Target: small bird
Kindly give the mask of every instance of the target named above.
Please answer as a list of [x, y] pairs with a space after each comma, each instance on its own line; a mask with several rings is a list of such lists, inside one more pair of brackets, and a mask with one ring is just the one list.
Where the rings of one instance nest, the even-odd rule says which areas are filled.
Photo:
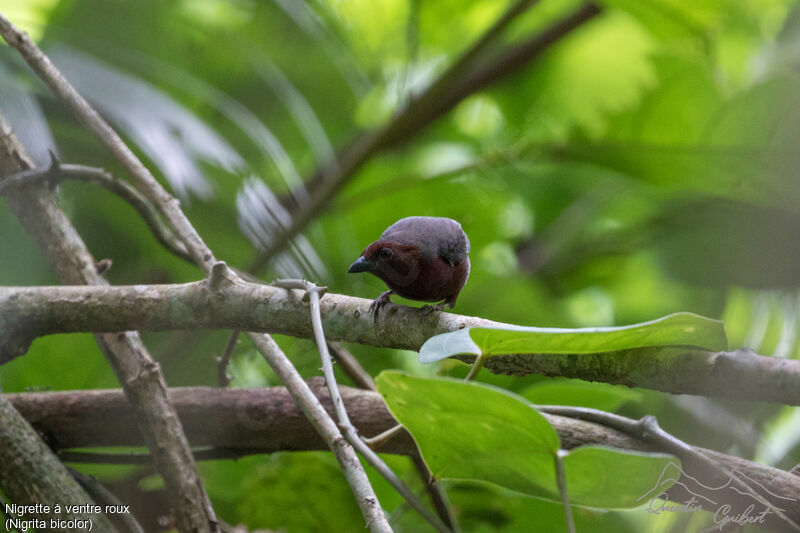
[[384, 292], [370, 305], [370, 310], [376, 312], [384, 305], [391, 302], [390, 295], [394, 293], [408, 299], [429, 302], [443, 302], [430, 309], [442, 310], [445, 304], [452, 308], [469, 275], [470, 263], [468, 255], [471, 243], [459, 223], [452, 219], [440, 217], [413, 216], [399, 220], [385, 230], [379, 239], [368, 246], [361, 255], [348, 269], [349, 273], [369, 272], [385, 282], [390, 290]]

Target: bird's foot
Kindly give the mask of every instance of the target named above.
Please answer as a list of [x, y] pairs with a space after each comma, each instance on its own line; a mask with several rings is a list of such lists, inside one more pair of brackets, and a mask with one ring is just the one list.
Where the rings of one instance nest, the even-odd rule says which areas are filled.
[[420, 308], [423, 312], [423, 313], [427, 315], [431, 314], [435, 312], [440, 312], [444, 311], [447, 302], [442, 302], [434, 305], [425, 305]]
[[392, 304], [390, 297], [393, 291], [389, 290], [380, 294], [370, 305], [369, 310], [373, 315], [377, 315], [381, 308], [387, 304]]

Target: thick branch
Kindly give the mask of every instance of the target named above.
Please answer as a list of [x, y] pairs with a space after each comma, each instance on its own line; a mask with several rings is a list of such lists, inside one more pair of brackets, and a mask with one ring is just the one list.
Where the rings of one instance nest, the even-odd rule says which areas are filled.
[[[314, 450], [327, 448], [283, 387], [252, 389], [224, 389], [209, 387], [171, 388], [170, 399], [177, 410], [192, 444], [226, 451], [227, 458], [259, 452], [267, 453], [282, 450]], [[77, 447], [138, 446], [143, 442], [140, 432], [132, 422], [130, 408], [118, 390], [11, 394], [7, 396], [15, 407], [59, 449]], [[632, 450], [656, 451], [653, 445], [612, 429], [593, 423], [556, 415], [544, 415], [560, 435], [563, 448], [570, 449], [584, 445], [599, 445]], [[762, 485], [775, 495], [800, 500], [800, 477], [784, 471], [711, 450], [694, 448], [712, 459]], [[344, 405], [361, 435], [375, 435], [394, 426], [396, 422], [377, 393], [341, 387]], [[413, 456], [416, 448], [408, 433], [402, 432], [379, 451]], [[689, 457], [681, 457], [686, 472], [705, 481], [716, 480], [715, 474]], [[330, 414], [334, 411], [322, 378], [314, 378], [310, 386]], [[800, 504], [785, 510], [794, 521], [800, 520]], [[674, 487], [669, 493], [673, 502], [683, 495]], [[708, 495], [717, 500], [721, 493], [708, 491]], [[775, 502], [785, 508], [786, 500]]]
[[[236, 329], [284, 334], [311, 339], [313, 334], [306, 304], [301, 301], [303, 292], [237, 281], [218, 292], [210, 291], [205, 280], [189, 284], [109, 287], [50, 287], [0, 288], [0, 362], [22, 354], [35, 337], [51, 333], [123, 331], [133, 329], [150, 331], [212, 329]], [[641, 349], [595, 354], [529, 354], [488, 357], [484, 366], [495, 373], [523, 375], [533, 373], [636, 386], [678, 394], [684, 393], [800, 405], [800, 361], [761, 356], [747, 349], [718, 353], [682, 348], [665, 348], [656, 358], [652, 349]], [[416, 350], [433, 335], [467, 327], [508, 325], [479, 318], [447, 313], [427, 313], [405, 306], [388, 306], [375, 317], [369, 311], [370, 300], [328, 293], [321, 299], [321, 313], [328, 340], [352, 342], [382, 347]]]
[[[56, 514], [52, 511], [55, 505], [83, 505], [95, 503], [72, 477], [69, 472], [37, 433], [9, 401], [7, 396], [3, 395], [0, 399], [0, 486], [11, 500], [8, 504], [47, 506], [50, 510], [46, 512], [37, 513], [36, 518], [44, 519], [49, 524], [49, 518], [68, 520], [80, 520], [87, 531], [91, 522], [93, 532], [115, 531], [105, 515], [99, 513], [75, 512]], [[47, 529], [58, 530], [67, 529], [54, 527]], [[37, 530], [42, 525], [36, 524]]]

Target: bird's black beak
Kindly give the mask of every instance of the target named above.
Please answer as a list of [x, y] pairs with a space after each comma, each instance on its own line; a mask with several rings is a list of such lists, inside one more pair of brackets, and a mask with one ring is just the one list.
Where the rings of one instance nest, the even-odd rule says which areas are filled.
[[361, 256], [356, 261], [352, 263], [348, 270], [348, 273], [354, 273], [367, 272], [372, 270], [372, 263]]

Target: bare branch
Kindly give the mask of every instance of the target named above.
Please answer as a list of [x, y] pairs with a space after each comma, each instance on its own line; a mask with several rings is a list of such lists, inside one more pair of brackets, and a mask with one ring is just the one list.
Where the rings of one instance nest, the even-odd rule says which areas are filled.
[[0, 33], [7, 43], [16, 49], [32, 69], [48, 86], [53, 92], [97, 138], [125, 168], [136, 186], [153, 205], [158, 209], [186, 247], [196, 264], [208, 273], [215, 260], [210, 251], [180, 209], [179, 202], [166, 191], [105, 120], [100, 115], [75, 89], [54, 65], [48, 57], [33, 43], [28, 36], [13, 25], [4, 15], [0, 14]]
[[332, 400], [339, 426], [349, 444], [374, 468], [378, 471], [405, 500], [416, 511], [431, 525], [441, 533], [451, 533], [451, 529], [438, 517], [428, 510], [405, 485], [383, 460], [368, 446], [364, 442], [351, 422], [339, 391], [325, 337], [320, 314], [320, 294], [326, 291], [327, 287], [319, 287], [304, 280], [277, 280], [274, 285], [288, 289], [295, 288], [305, 290], [309, 300], [309, 307], [314, 337], [320, 354], [324, 378]]
[[[96, 479], [92, 476], [84, 474], [71, 468], [67, 468], [71, 476], [92, 496], [95, 501], [105, 506], [111, 507], [122, 508], [123, 504], [111, 491], [107, 489]], [[132, 513], [118, 513], [113, 516], [127, 533], [143, 533], [145, 532]]]
[[334, 454], [355, 496], [360, 509], [366, 520], [367, 526], [372, 532], [392, 532], [391, 528], [369, 481], [353, 448], [347, 444], [338, 427], [286, 356], [270, 336], [251, 332], [248, 336], [270, 366], [286, 386], [296, 403], [302, 407], [308, 419]]
[[115, 194], [131, 205], [142, 218], [159, 243], [176, 256], [187, 261], [193, 262], [184, 245], [179, 241], [175, 237], [162, 222], [157, 211], [140, 192], [124, 181], [117, 178], [104, 169], [82, 165], [63, 164], [54, 159], [52, 165], [44, 168], [29, 169], [0, 179], [0, 195], [9, 188], [14, 187], [26, 186], [37, 183], [52, 185], [65, 180], [73, 180], [87, 182], [104, 188]]
[[[171, 503], [176, 514], [176, 521], [183, 530], [216, 531], [216, 518], [200, 482], [188, 444], [177, 417], [166, 399], [166, 386], [157, 364], [151, 358], [137, 333], [129, 331], [123, 334], [103, 334], [95, 336], [98, 344], [112, 367], [128, 398], [135, 408], [137, 421], [145, 430], [148, 445], [155, 456], [157, 469], [164, 479], [169, 492], [174, 498]], [[59, 207], [53, 192], [47, 187], [35, 184], [29, 187], [5, 190], [4, 197], [9, 207], [29, 233], [37, 240], [41, 249], [63, 283], [107, 285], [107, 281], [98, 270], [96, 262], [70, 221]], [[5, 119], [0, 115], [0, 176], [11, 174], [30, 166], [22, 146], [18, 143]]]
[[728, 469], [724, 465], [660, 428], [655, 417], [649, 414], [638, 421], [596, 409], [566, 406], [533, 406], [543, 413], [555, 414], [597, 423], [618, 430], [647, 442], [653, 443], [657, 448], [679, 457], [687, 457], [711, 470], [719, 473], [745, 494], [764, 504], [779, 518], [785, 522], [795, 531], [800, 531], [800, 526], [779, 508], [768, 500], [767, 496], [761, 494], [749, 484], [742, 480], [735, 470]]
[[[231, 284], [220, 294], [210, 294], [206, 281], [195, 283], [172, 285], [101, 287], [48, 287], [0, 288], [0, 362], [21, 355], [35, 336], [56, 333], [140, 330], [149, 331], [215, 329], [236, 329], [283, 334], [312, 339], [313, 334], [307, 308], [301, 300], [304, 293], [240, 281]], [[533, 373], [636, 386], [678, 394], [694, 394], [800, 405], [800, 361], [761, 356], [746, 348], [731, 352], [715, 352], [679, 347], [666, 347], [658, 350], [650, 348], [591, 354], [523, 354], [488, 357], [484, 367], [495, 373], [523, 375]], [[320, 303], [323, 324], [328, 340], [360, 343], [378, 347], [418, 350], [431, 336], [468, 327], [506, 327], [510, 325], [479, 318], [448, 313], [426, 313], [414, 308], [396, 305], [388, 306], [376, 316], [369, 312], [370, 300], [328, 293]], [[472, 356], [458, 356], [461, 360], [472, 361]]]
[[327, 344], [330, 352], [347, 376], [360, 388], [367, 390], [377, 390], [372, 376], [365, 370], [354, 356], [343, 346], [336, 342], [329, 341]]
[[[481, 65], [462, 77], [452, 86], [447, 94], [436, 102], [434, 107], [429, 111], [430, 119], [422, 124], [423, 127], [452, 109], [467, 97], [499, 81], [516, 72], [570, 33], [601, 13], [600, 7], [592, 3], [587, 3], [528, 40], [513, 46], [496, 57], [487, 60]], [[396, 134], [398, 141], [403, 139], [420, 126], [414, 128], [400, 131]]]
[[[79, 520], [86, 524], [91, 523], [93, 531], [110, 532], [115, 530], [104, 515], [99, 513], [75, 512], [56, 514], [52, 512], [54, 505], [82, 505], [95, 502], [71, 476], [66, 468], [37, 433], [9, 401], [7, 395], [0, 395], [0, 486], [11, 500], [8, 504], [29, 505], [41, 505], [49, 507], [50, 511], [41, 513], [42, 516], [66, 520]], [[37, 529], [44, 529], [41, 525], [35, 525]]]
[[[170, 397], [194, 446], [209, 447], [217, 453], [197, 452], [208, 457], [236, 457], [260, 452], [269, 453], [280, 450], [321, 450], [327, 447], [284, 387], [249, 389], [222, 389], [213, 387], [170, 388]], [[56, 449], [120, 446], [140, 446], [143, 442], [140, 431], [132, 420], [132, 411], [120, 390], [94, 390], [13, 394], [5, 395], [21, 414], [39, 431], [52, 437], [52, 444]], [[635, 437], [628, 433], [597, 423], [559, 415], [543, 413], [557, 431], [565, 450], [585, 445], [597, 445], [630, 450], [675, 452], [684, 464], [684, 471], [717, 480], [718, 475], [681, 450], [664, 450], [656, 443]], [[800, 500], [800, 477], [778, 469], [708, 449], [691, 447], [731, 471], [735, 471], [758, 483], [775, 495]], [[350, 418], [361, 434], [375, 434], [395, 426], [396, 422], [377, 393], [341, 386], [341, 395]], [[382, 453], [413, 455], [416, 449], [413, 440], [404, 432], [388, 443]], [[327, 411], [333, 414], [333, 406], [322, 378], [313, 378], [309, 386]], [[800, 505], [787, 509], [786, 514], [794, 521], [800, 520]], [[706, 491], [702, 493], [718, 499], [720, 491]], [[78, 460], [92, 460], [91, 456], [84, 456]]]
[[231, 379], [226, 372], [231, 359], [233, 351], [237, 343], [240, 334], [240, 330], [233, 330], [229, 338], [222, 356], [217, 359], [217, 378], [218, 386], [223, 388], [229, 386]]
[[[411, 457], [420, 478], [428, 493], [439, 517], [454, 531], [458, 533], [460, 529], [451, 509], [446, 493], [441, 486], [434, 478], [432, 473], [418, 451]], [[328, 348], [340, 366], [359, 388], [367, 390], [376, 391], [377, 389], [371, 375], [364, 369], [356, 358], [345, 347], [338, 343], [329, 341]], [[377, 449], [369, 443], [367, 439], [363, 439], [371, 448]]]

